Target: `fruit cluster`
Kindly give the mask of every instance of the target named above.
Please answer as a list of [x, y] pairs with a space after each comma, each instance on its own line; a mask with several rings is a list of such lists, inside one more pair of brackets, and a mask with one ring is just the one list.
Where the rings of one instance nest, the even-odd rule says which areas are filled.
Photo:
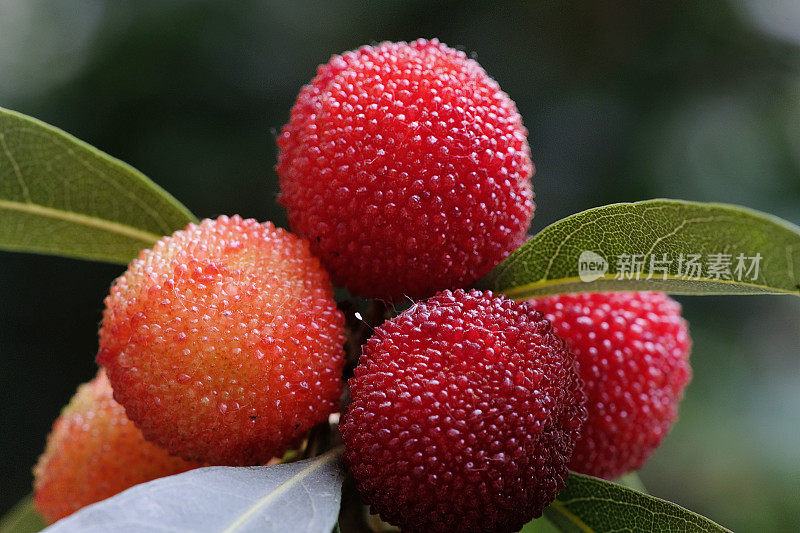
[[[661, 293], [636, 293], [564, 295], [518, 303], [487, 291], [465, 290], [523, 242], [533, 214], [532, 166], [526, 132], [514, 103], [475, 61], [435, 40], [382, 44], [333, 57], [302, 90], [279, 139], [280, 203], [286, 208], [293, 233], [235, 215], [190, 225], [144, 251], [115, 282], [105, 302], [97, 362], [103, 367], [95, 380], [82, 387], [56, 422], [35, 472], [35, 504], [50, 522], [141, 482], [208, 464], [263, 465], [303, 442], [310, 430], [344, 406], [340, 427], [346, 462], [364, 501], [385, 520], [407, 531], [514, 531], [541, 514], [562, 488], [569, 469], [611, 479], [639, 468], [668, 432], [690, 375], [688, 330], [677, 303]], [[343, 390], [345, 318], [334, 299], [331, 280], [356, 295], [396, 303], [411, 299], [412, 306], [377, 328], [366, 343], [347, 391]]]

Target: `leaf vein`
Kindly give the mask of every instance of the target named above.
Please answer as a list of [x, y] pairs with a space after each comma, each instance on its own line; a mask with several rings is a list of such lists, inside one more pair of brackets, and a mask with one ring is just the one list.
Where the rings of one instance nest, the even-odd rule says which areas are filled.
[[236, 531], [248, 521], [262, 508], [267, 505], [295, 484], [300, 482], [302, 486], [303, 479], [318, 469], [330, 462], [337, 459], [342, 451], [341, 447], [332, 450], [310, 462], [308, 466], [276, 487], [273, 491], [258, 500], [223, 531], [222, 533], [231, 533]]
[[154, 243], [160, 239], [158, 235], [114, 222], [74, 212], [55, 209], [32, 203], [18, 202], [0, 199], [0, 209], [38, 215], [66, 222], [97, 228], [145, 242]]
[[3, 150], [11, 164], [18, 182], [22, 190], [23, 196], [28, 203], [32, 203], [31, 197], [26, 183], [22, 175], [21, 169], [10, 150], [5, 139], [5, 134], [0, 132], [0, 144], [2, 144]]

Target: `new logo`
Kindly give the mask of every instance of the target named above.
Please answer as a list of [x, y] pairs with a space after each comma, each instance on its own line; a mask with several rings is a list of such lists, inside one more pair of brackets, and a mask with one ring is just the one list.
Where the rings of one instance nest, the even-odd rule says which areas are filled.
[[603, 256], [591, 251], [583, 251], [578, 258], [578, 275], [583, 282], [589, 282], [594, 281], [600, 278], [608, 272], [608, 262]]

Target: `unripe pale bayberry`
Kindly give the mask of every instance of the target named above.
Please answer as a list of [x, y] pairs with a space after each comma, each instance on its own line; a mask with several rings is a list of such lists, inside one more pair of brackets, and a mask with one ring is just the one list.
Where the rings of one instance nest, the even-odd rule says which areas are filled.
[[202, 466], [171, 455], [165, 450], [145, 440], [140, 431], [126, 416], [124, 408], [112, 398], [112, 389], [102, 369], [93, 380], [81, 386], [55, 422], [48, 438], [46, 448], [34, 469], [34, 505], [49, 524], [69, 515], [83, 507], [112, 496], [137, 484]]
[[340, 428], [346, 447], [344, 456], [365, 502], [386, 521], [411, 532], [489, 531], [516, 531], [543, 510], [564, 486], [569, 458], [585, 414], [580, 382], [573, 357], [542, 316], [527, 307], [488, 292], [442, 292], [379, 327], [365, 346], [360, 365], [349, 383], [352, 400]]
[[420, 40], [410, 43], [384, 43], [335, 56], [318, 70], [315, 78], [302, 89], [279, 138], [280, 203], [286, 207], [292, 230], [309, 239], [314, 252], [321, 258], [335, 282], [362, 296], [397, 300], [405, 296], [424, 298], [442, 289], [469, 286], [523, 242], [534, 209], [530, 179], [533, 172], [526, 132], [514, 103], [475, 61], [435, 40]]
[[116, 281], [106, 299], [97, 360], [106, 368], [117, 400], [125, 407], [129, 417], [141, 428], [146, 438], [185, 458], [217, 464], [242, 465], [261, 464], [282, 453], [338, 408], [344, 353], [343, 317], [336, 307], [328, 276], [305, 242], [270, 224], [236, 216], [202, 221], [161, 240], [150, 250], [145, 250]]
[[552, 322], [555, 332], [566, 340], [577, 359], [587, 398], [588, 419], [583, 428], [570, 465], [571, 470], [609, 479], [613, 479], [640, 468], [665, 437], [677, 416], [677, 406], [690, 379], [689, 353], [691, 344], [687, 322], [682, 318], [680, 305], [663, 293], [641, 292], [563, 295], [529, 301], [531, 306], [542, 313]]

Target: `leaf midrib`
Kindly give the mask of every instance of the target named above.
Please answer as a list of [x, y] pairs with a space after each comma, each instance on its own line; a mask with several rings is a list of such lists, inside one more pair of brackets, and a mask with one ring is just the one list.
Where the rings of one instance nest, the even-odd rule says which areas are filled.
[[232, 533], [236, 531], [256, 514], [257, 512], [290, 488], [312, 473], [328, 463], [338, 458], [343, 451], [343, 447], [338, 447], [318, 457], [312, 461], [302, 470], [279, 485], [271, 492], [258, 500], [223, 531], [221, 533]]
[[0, 208], [19, 212], [32, 214], [103, 230], [123, 236], [145, 242], [154, 243], [159, 240], [161, 236], [126, 225], [95, 217], [74, 212], [56, 209], [32, 203], [27, 203], [5, 200], [0, 200]]
[[565, 518], [575, 525], [578, 528], [585, 533], [595, 533], [595, 530], [586, 524], [577, 516], [568, 510], [566, 506], [557, 499], [550, 504], [550, 507], [560, 513]]
[[[773, 286], [730, 280], [705, 278], [687, 279], [670, 274], [666, 276], [660, 276], [651, 278], [656, 281], [685, 281], [689, 283], [710, 283], [724, 285], [731, 285], [748, 288], [763, 290], [765, 294], [781, 294], [798, 295], [799, 290], [783, 289]], [[529, 293], [534, 290], [554, 286], [577, 284], [578, 282], [585, 283], [578, 277], [567, 277], [544, 280], [540, 280], [523, 285], [520, 285], [510, 289], [501, 289], [497, 291], [512, 299], [518, 299], [520, 300], [530, 298]], [[623, 283], [629, 281], [634, 282], [644, 282], [651, 281], [646, 279], [632, 280], [617, 280], [608, 276], [603, 276], [598, 280], [617, 281]]]

